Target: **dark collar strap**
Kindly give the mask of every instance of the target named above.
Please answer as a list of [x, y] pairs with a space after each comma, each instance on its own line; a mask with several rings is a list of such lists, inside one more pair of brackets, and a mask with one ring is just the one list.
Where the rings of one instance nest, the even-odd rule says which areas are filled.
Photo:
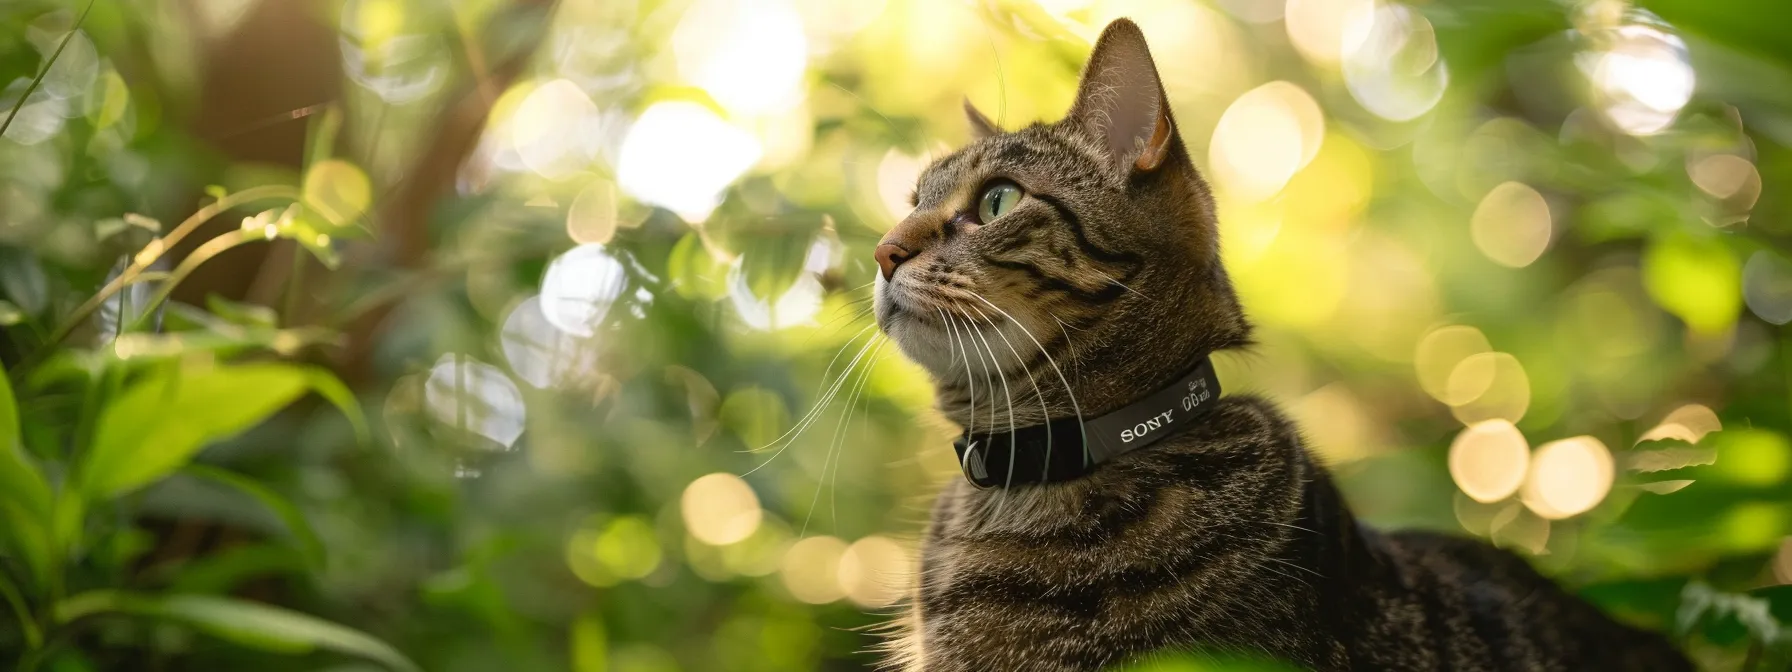
[[1204, 357], [1192, 370], [1171, 384], [1127, 406], [1083, 422], [1072, 416], [1007, 432], [973, 434], [968, 431], [953, 444], [967, 479], [978, 488], [1071, 481], [1092, 473], [1097, 466], [1133, 450], [1145, 447], [1187, 427], [1219, 398], [1220, 386], [1209, 358]]

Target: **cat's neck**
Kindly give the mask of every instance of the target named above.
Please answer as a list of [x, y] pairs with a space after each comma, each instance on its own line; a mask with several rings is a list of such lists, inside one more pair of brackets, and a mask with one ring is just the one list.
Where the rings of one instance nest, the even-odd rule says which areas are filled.
[[[960, 428], [977, 432], [1004, 431], [1072, 417], [1091, 419], [1131, 404], [1179, 380], [1215, 352], [1249, 346], [1249, 326], [1218, 328], [1212, 324], [1177, 319], [1186, 316], [1175, 306], [1141, 304], [1128, 307], [1132, 315], [1106, 323], [1139, 330], [1143, 333], [1104, 333], [1063, 326], [1057, 334], [1039, 338], [1033, 332], [988, 337], [994, 345], [983, 352], [1011, 354], [1008, 365], [992, 369], [978, 357], [970, 367], [961, 365], [947, 376], [936, 375], [936, 402], [942, 414]], [[1197, 301], [1212, 301], [1207, 297], [1190, 297]]]

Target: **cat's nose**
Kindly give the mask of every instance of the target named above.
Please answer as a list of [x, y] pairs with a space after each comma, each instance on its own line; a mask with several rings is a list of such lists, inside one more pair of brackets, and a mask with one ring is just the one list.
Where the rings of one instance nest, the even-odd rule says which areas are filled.
[[874, 256], [885, 280], [891, 280], [895, 271], [901, 264], [914, 256], [900, 245], [893, 243], [882, 243], [875, 248]]

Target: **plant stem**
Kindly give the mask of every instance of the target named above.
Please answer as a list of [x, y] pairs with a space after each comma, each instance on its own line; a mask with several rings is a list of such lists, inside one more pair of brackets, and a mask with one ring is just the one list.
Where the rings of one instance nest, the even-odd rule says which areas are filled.
[[305, 247], [292, 240], [293, 255], [292, 264], [287, 282], [282, 313], [282, 326], [289, 327], [295, 326], [297, 320], [307, 255]]
[[29, 99], [39, 86], [61, 54], [77, 32], [95, 3], [95, 0], [89, 0], [81, 14], [59, 44], [56, 50], [52, 53], [41, 71], [35, 76], [21, 96], [15, 103], [5, 120], [0, 123], [0, 137], [4, 136], [5, 132]]
[[11, 582], [5, 576], [0, 576], [0, 593], [11, 606], [21, 626], [27, 645], [31, 649], [36, 649], [42, 646], [43, 642], [42, 633], [25, 602]]
[[254, 240], [247, 237], [243, 230], [238, 229], [222, 234], [207, 241], [188, 255], [146, 303], [143, 309], [127, 331], [134, 331], [141, 327], [158, 306], [171, 294], [175, 287], [199, 266], [221, 253], [237, 246]]
[[[295, 188], [283, 185], [270, 185], [248, 189], [228, 195], [202, 208], [175, 227], [167, 236], [157, 239], [150, 244], [154, 249], [145, 248], [119, 276], [75, 310], [51, 336], [44, 346], [45, 350], [58, 344], [106, 300], [133, 281], [136, 277], [199, 226], [222, 213], [238, 206], [257, 201], [271, 199], [299, 200], [299, 193]], [[179, 280], [172, 277], [163, 286], [170, 286]]]

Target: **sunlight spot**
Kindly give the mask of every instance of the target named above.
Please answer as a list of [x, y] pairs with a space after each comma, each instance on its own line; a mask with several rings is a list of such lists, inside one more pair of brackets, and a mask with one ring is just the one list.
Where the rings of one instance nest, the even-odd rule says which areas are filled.
[[1495, 187], [1478, 204], [1471, 218], [1471, 236], [1477, 248], [1490, 259], [1506, 267], [1521, 268], [1529, 265], [1541, 256], [1550, 243], [1552, 231], [1551, 213], [1546, 201], [1535, 189], [1518, 182], [1505, 182]]
[[729, 125], [707, 108], [694, 103], [671, 101], [656, 103], [645, 111], [630, 129], [623, 143], [618, 163], [618, 182], [623, 189], [640, 201], [665, 207], [690, 222], [702, 222], [719, 203], [721, 193], [760, 159], [762, 148], [752, 134]]
[[599, 244], [608, 243], [615, 233], [618, 223], [618, 206], [615, 186], [606, 180], [599, 180], [585, 187], [574, 199], [568, 210], [566, 222], [567, 234], [576, 242], [583, 244]]
[[1652, 135], [1667, 129], [1690, 99], [1695, 89], [1695, 76], [1685, 43], [1677, 36], [1667, 31], [1667, 26], [1646, 13], [1637, 12], [1637, 22], [1616, 27], [1603, 37], [1610, 43], [1606, 49], [1590, 56], [1591, 65], [1582, 67], [1588, 70], [1604, 116], [1615, 128], [1633, 135]]
[[1775, 325], [1784, 325], [1792, 322], [1792, 262], [1772, 250], [1760, 250], [1753, 253], [1745, 264], [1742, 274], [1744, 300], [1750, 310], [1763, 320]]
[[534, 387], [544, 389], [566, 386], [581, 375], [592, 370], [596, 364], [596, 353], [590, 344], [552, 325], [541, 308], [540, 295], [528, 298], [514, 307], [504, 319], [501, 332], [501, 348], [514, 373]]
[[1521, 492], [1521, 499], [1529, 509], [1544, 519], [1561, 519], [1584, 513], [1599, 504], [1611, 490], [1614, 477], [1613, 457], [1604, 444], [1590, 436], [1580, 436], [1548, 443], [1538, 448], [1532, 459], [1530, 472]]
[[1229, 193], [1248, 200], [1263, 200], [1280, 192], [1290, 179], [1318, 153], [1324, 137], [1324, 116], [1317, 103], [1303, 88], [1287, 82], [1278, 81], [1266, 84], [1243, 94], [1226, 109], [1215, 128], [1210, 148], [1210, 161], [1218, 184]]
[[1300, 54], [1316, 65], [1333, 66], [1357, 50], [1367, 40], [1373, 26], [1374, 0], [1287, 0], [1284, 10], [1284, 22], [1291, 43]]
[[800, 15], [784, 0], [700, 0], [683, 11], [683, 17], [672, 35], [672, 46], [681, 76], [707, 91], [716, 101], [733, 114], [760, 114], [788, 108], [800, 99], [807, 58], [807, 42]]
[[525, 430], [525, 410], [520, 392], [508, 376], [496, 368], [463, 355], [443, 354], [433, 366], [424, 388], [425, 405], [429, 413], [440, 423], [488, 438], [506, 449], [510, 449]]
[[899, 222], [908, 216], [914, 208], [911, 202], [911, 196], [914, 192], [921, 172], [924, 167], [920, 159], [903, 153], [892, 147], [878, 164], [876, 182], [878, 195], [894, 222]]
[[661, 566], [663, 555], [650, 522], [639, 516], [622, 516], [610, 520], [601, 526], [589, 523], [573, 534], [568, 541], [565, 551], [568, 566], [578, 578], [592, 586], [603, 587], [614, 585], [623, 580], [639, 579], [650, 575]]
[[881, 536], [867, 536], [852, 543], [841, 556], [838, 572], [841, 591], [856, 604], [864, 608], [882, 608], [894, 604], [907, 594], [913, 573], [912, 560], [908, 550], [896, 542]]
[[1416, 347], [1413, 360], [1420, 386], [1432, 397], [1448, 404], [1452, 403], [1450, 392], [1451, 377], [1460, 362], [1473, 355], [1491, 352], [1491, 346], [1481, 331], [1471, 326], [1459, 325], [1449, 325], [1433, 330], [1422, 337]]
[[813, 604], [826, 604], [840, 599], [846, 595], [840, 586], [839, 573], [841, 560], [848, 547], [841, 539], [830, 536], [813, 536], [799, 540], [789, 548], [784, 557], [781, 574], [783, 583], [793, 597], [803, 602]]
[[1714, 154], [1689, 162], [1688, 168], [1689, 178], [1704, 192], [1716, 198], [1725, 199], [1735, 195], [1751, 182], [1759, 182], [1759, 176], [1754, 164], [1742, 157], [1730, 154]]
[[716, 472], [706, 475], [691, 482], [684, 491], [681, 500], [681, 509], [684, 522], [691, 535], [706, 544], [720, 546], [739, 542], [751, 536], [760, 524], [763, 515], [759, 501], [751, 486], [739, 477], [729, 473]]
[[1367, 21], [1370, 26], [1361, 46], [1345, 57], [1343, 72], [1349, 93], [1365, 108], [1380, 117], [1393, 121], [1408, 121], [1426, 113], [1440, 101], [1449, 83], [1448, 67], [1440, 57], [1435, 32], [1430, 22], [1421, 14], [1403, 5], [1388, 4], [1367, 12], [1368, 19], [1346, 19], [1348, 26]]
[[1453, 415], [1466, 425], [1493, 419], [1503, 419], [1516, 423], [1526, 414], [1531, 400], [1531, 387], [1528, 375], [1515, 356], [1501, 352], [1471, 354], [1456, 365], [1446, 383], [1446, 403], [1451, 403]]
[[740, 258], [736, 258], [727, 278], [729, 298], [737, 313], [746, 325], [757, 331], [776, 331], [794, 326], [812, 324], [822, 306], [824, 289], [813, 273], [803, 272], [793, 284], [773, 301], [757, 296], [749, 283]]
[[513, 111], [507, 122], [509, 138], [523, 165], [540, 176], [550, 179], [565, 178], [589, 164], [589, 158], [578, 139], [586, 135], [599, 133], [600, 114], [596, 105], [578, 85], [568, 79], [555, 79], [534, 87]]
[[1528, 443], [1522, 433], [1509, 421], [1496, 419], [1474, 424], [1460, 432], [1450, 446], [1448, 461], [1451, 476], [1461, 490], [1477, 502], [1488, 503], [1500, 501], [1517, 491], [1524, 481], [1529, 467], [1530, 455]]
[[580, 337], [592, 337], [615, 301], [628, 284], [626, 272], [621, 262], [611, 255], [602, 244], [585, 244], [573, 248], [555, 259], [548, 267], [541, 284], [540, 299], [541, 311], [548, 322], [565, 333]]

